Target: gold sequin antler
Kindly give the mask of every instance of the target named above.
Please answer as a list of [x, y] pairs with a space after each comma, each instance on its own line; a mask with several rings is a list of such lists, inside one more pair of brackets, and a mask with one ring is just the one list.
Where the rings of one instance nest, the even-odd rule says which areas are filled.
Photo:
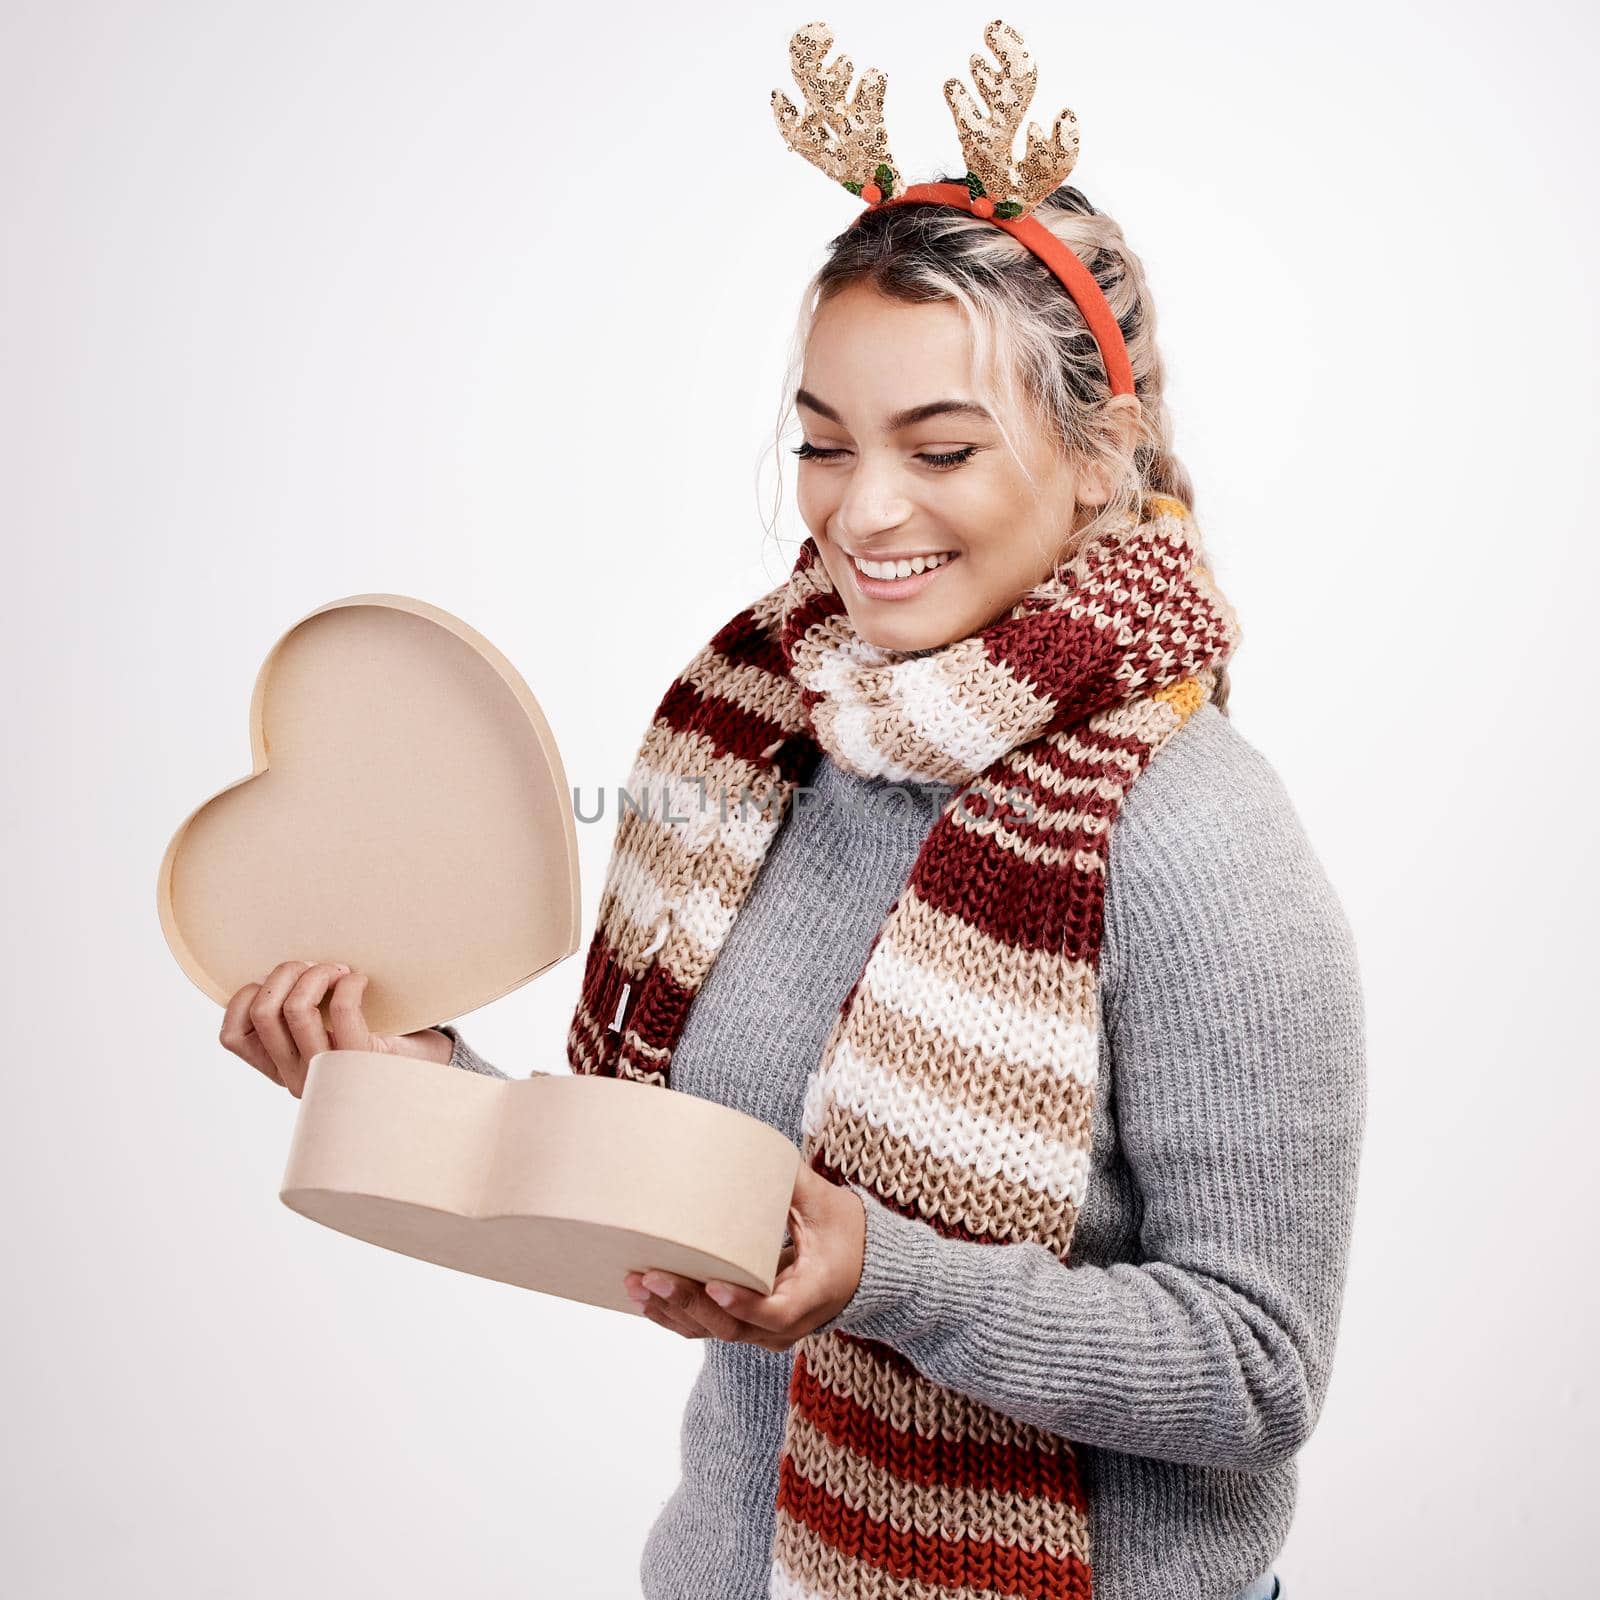
[[972, 73], [990, 113], [980, 112], [962, 81], [953, 77], [944, 84], [945, 97], [955, 119], [967, 166], [966, 183], [974, 198], [985, 195], [994, 203], [994, 217], [1008, 220], [1026, 215], [1067, 177], [1078, 159], [1079, 141], [1075, 114], [1068, 108], [1059, 113], [1049, 139], [1035, 121], [1027, 125], [1027, 155], [1013, 166], [1014, 137], [1033, 97], [1038, 72], [1018, 32], [997, 18], [985, 28], [984, 41], [1002, 63], [998, 70], [976, 53], [969, 59]]
[[803, 115], [781, 91], [773, 89], [771, 101], [778, 128], [788, 146], [869, 204], [898, 192], [900, 180], [890, 154], [883, 116], [886, 76], [877, 69], [866, 69], [855, 95], [846, 99], [854, 71], [852, 60], [841, 55], [830, 67], [822, 64], [833, 43], [832, 31], [824, 22], [812, 22], [797, 30], [790, 40], [791, 67], [796, 82], [803, 92], [807, 107]]

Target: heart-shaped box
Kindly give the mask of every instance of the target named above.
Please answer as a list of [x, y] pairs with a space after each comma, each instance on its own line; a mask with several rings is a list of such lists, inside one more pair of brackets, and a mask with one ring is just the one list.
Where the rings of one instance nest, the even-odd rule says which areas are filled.
[[770, 1293], [799, 1159], [797, 1148], [773, 1127], [705, 1098], [620, 1079], [556, 1073], [505, 1081], [412, 1058], [354, 1051], [326, 1051], [312, 1057], [280, 1196], [292, 1209], [347, 1234], [438, 1264], [571, 1299], [636, 1313], [622, 1286], [625, 1272], [653, 1267], [702, 1281], [717, 1278]]
[[[509, 660], [463, 621], [419, 599], [364, 593], [320, 606], [289, 629], [265, 658], [249, 712], [254, 771], [196, 808], [175, 833], [160, 866], [157, 901], [164, 936], [185, 974], [218, 1005], [286, 958], [340, 961], [368, 975], [364, 1012], [374, 1034], [404, 1034], [457, 1018], [528, 981], [578, 949], [580, 910], [575, 821], [561, 756], [537, 702]], [[626, 1080], [546, 1072], [504, 1081], [410, 1057], [330, 1049], [310, 1058], [280, 1197], [293, 1209], [351, 1236], [448, 1267], [613, 1309], [637, 1311], [621, 1289], [623, 1272], [650, 1267], [772, 1290], [800, 1152], [762, 1121], [704, 1098]]]

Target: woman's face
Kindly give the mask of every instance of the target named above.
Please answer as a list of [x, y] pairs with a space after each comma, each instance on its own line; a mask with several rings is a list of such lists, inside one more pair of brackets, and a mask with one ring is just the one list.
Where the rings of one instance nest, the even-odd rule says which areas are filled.
[[1036, 493], [969, 383], [970, 337], [963, 314], [953, 302], [903, 303], [854, 284], [831, 299], [817, 314], [808, 342], [796, 407], [805, 432], [798, 478], [798, 506], [859, 636], [892, 650], [919, 650], [965, 637], [994, 620], [1051, 571], [1073, 528], [1079, 488], [1074, 471], [1038, 433], [1017, 438], [1039, 485]]

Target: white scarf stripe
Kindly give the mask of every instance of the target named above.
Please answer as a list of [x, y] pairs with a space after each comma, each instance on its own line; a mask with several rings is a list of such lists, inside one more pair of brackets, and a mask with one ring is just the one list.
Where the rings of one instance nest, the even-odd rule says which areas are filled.
[[950, 1161], [982, 1177], [1002, 1177], [1079, 1209], [1088, 1181], [1088, 1150], [936, 1095], [926, 1087], [883, 1068], [840, 1037], [832, 1053], [809, 1083], [803, 1114], [803, 1131], [806, 1136], [820, 1135], [826, 1119], [841, 1109], [941, 1159]]
[[[702, 784], [640, 760], [636, 762], [626, 787], [633, 804], [657, 826], [666, 828], [689, 853], [697, 853], [717, 837], [734, 856], [752, 865], [761, 862], [782, 820], [778, 806], [767, 808], [775, 814], [764, 817], [759, 800], [734, 793], [719, 795], [715, 782], [709, 779]], [[627, 811], [627, 804], [618, 796], [619, 813]], [[728, 813], [725, 822], [720, 815], [722, 808]], [[663, 797], [669, 813], [663, 816]]]
[[608, 887], [612, 903], [620, 914], [635, 927], [655, 932], [667, 902], [667, 896], [660, 882], [636, 854], [620, 844], [616, 856], [616, 870]]
[[863, 985], [876, 1001], [963, 1045], [1012, 1064], [1033, 1065], [1063, 1085], [1093, 1086], [1098, 1076], [1098, 1036], [1095, 1028], [1048, 1008], [1023, 1006], [1000, 1000], [981, 990], [969, 988], [933, 968], [907, 958], [886, 941], [880, 939], [863, 972]]
[[991, 724], [961, 705], [954, 694], [954, 685], [940, 666], [937, 656], [912, 661], [892, 678], [891, 693], [908, 721], [921, 738], [973, 774], [983, 771], [1008, 749], [1008, 742]]
[[920, 779], [918, 770], [892, 759], [874, 741], [875, 726], [872, 709], [864, 704], [841, 704], [836, 707], [829, 732], [829, 740], [838, 759], [849, 768], [863, 775], [901, 782]]
[[674, 922], [685, 930], [708, 956], [720, 951], [737, 913], [725, 903], [714, 888], [703, 886], [691, 890], [684, 894], [674, 911]]
[[840, 759], [859, 773], [876, 775], [880, 772], [881, 755], [871, 740], [870, 714], [865, 706], [841, 701], [832, 704], [830, 733]]
[[[653, 938], [661, 931], [661, 917], [669, 902], [660, 881], [636, 856], [625, 850], [618, 856], [618, 872], [612, 886], [613, 902], [618, 913], [632, 926]], [[686, 891], [672, 906], [672, 925], [688, 936], [704, 960], [714, 957], [720, 950], [736, 916], [736, 910], [728, 906], [713, 887], [701, 886]]]
[[794, 1575], [779, 1559], [773, 1562], [769, 1580], [768, 1600], [825, 1600], [820, 1596]]
[[851, 661], [846, 650], [834, 647], [822, 655], [802, 672], [795, 673], [799, 682], [831, 699], [838, 698], [848, 701], [854, 697], [853, 683], [860, 664]]

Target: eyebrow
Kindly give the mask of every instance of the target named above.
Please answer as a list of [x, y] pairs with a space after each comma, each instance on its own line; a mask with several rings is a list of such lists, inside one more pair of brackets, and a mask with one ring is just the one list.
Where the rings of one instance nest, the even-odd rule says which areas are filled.
[[[887, 420], [886, 432], [893, 433], [933, 417], [946, 415], [967, 417], [992, 422], [994, 417], [982, 406], [972, 401], [948, 399], [928, 402], [893, 413]], [[805, 389], [801, 387], [797, 392], [795, 402], [797, 406], [804, 406], [837, 424], [843, 425], [841, 416], [835, 409]]]

